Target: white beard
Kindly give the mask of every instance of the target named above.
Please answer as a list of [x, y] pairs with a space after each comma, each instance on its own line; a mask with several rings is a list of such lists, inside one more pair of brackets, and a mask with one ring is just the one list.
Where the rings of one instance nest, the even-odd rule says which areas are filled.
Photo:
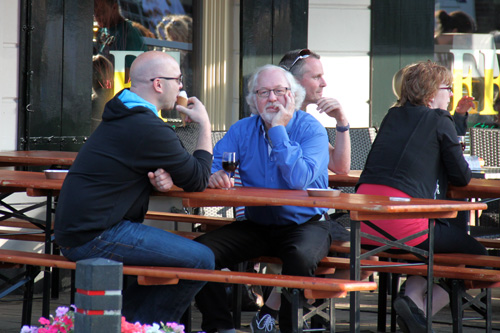
[[265, 112], [259, 115], [261, 116], [261, 117], [264, 122], [270, 125], [272, 124], [272, 121], [276, 115], [276, 113], [269, 113]]
[[267, 111], [267, 108], [271, 106], [278, 104], [276, 103], [268, 103], [265, 107], [263, 112], [260, 113], [260, 115], [263, 121], [267, 124], [271, 125], [273, 120], [277, 113], [278, 112], [271, 112]]

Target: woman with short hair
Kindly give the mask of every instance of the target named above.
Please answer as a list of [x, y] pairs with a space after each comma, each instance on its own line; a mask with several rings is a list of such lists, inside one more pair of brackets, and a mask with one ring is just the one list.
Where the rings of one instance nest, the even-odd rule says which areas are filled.
[[[402, 75], [400, 100], [388, 112], [384, 119], [368, 156], [366, 164], [357, 186], [357, 193], [364, 194], [384, 195], [392, 197], [437, 199], [446, 194], [448, 182], [457, 186], [466, 186], [471, 178], [471, 172], [462, 152], [453, 120], [447, 109], [452, 93], [452, 75], [448, 68], [429, 61], [416, 63], [405, 68]], [[410, 276], [406, 282], [404, 296], [398, 298], [393, 305], [398, 315], [397, 323], [404, 332], [426, 332], [426, 295], [427, 283], [424, 277]], [[487, 255], [484, 247], [462, 229], [446, 221], [436, 220], [434, 250], [437, 254], [454, 252]], [[376, 230], [377, 227], [398, 240], [428, 229], [428, 219], [403, 219], [401, 220], [382, 220], [370, 221], [375, 225], [375, 229], [362, 222], [360, 231], [388, 239]], [[432, 309], [434, 314], [447, 304], [449, 300], [446, 290], [434, 284]], [[427, 233], [404, 244], [427, 250], [428, 245]], [[375, 247], [381, 244], [362, 237], [362, 245]]]

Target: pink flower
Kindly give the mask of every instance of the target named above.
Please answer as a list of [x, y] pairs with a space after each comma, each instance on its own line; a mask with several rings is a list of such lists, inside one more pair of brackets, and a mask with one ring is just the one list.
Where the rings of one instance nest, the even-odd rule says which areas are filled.
[[39, 323], [43, 325], [50, 325], [50, 321], [47, 319], [43, 317], [40, 317], [39, 319]]
[[[34, 326], [23, 326], [20, 333], [74, 333], [74, 309], [72, 310], [66, 307], [59, 307], [56, 311], [56, 316], [51, 315], [49, 319], [42, 317], [39, 319], [39, 323], [43, 326], [38, 328]], [[161, 326], [155, 323], [152, 325], [144, 324], [143, 326], [140, 322], [130, 323], [126, 321], [125, 317], [121, 317], [121, 333], [184, 333], [184, 326], [176, 323], [169, 323], [165, 324], [160, 322]]]

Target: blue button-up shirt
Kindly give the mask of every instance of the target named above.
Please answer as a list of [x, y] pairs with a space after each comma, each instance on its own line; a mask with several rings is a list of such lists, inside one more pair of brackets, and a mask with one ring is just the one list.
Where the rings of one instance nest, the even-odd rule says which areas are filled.
[[[282, 126], [271, 127], [266, 134], [260, 115], [242, 119], [230, 127], [229, 131], [216, 145], [214, 149], [214, 161], [212, 165], [212, 173], [222, 169], [222, 152], [236, 152], [236, 157], [239, 163], [239, 172], [243, 186], [275, 188], [276, 189], [292, 189], [303, 190], [307, 188], [328, 188], [328, 163], [329, 159], [327, 134], [325, 128], [312, 116], [302, 111], [296, 111], [286, 127]], [[315, 215], [325, 213], [327, 209], [323, 208], [288, 206], [263, 206], [255, 207], [247, 206], [246, 211], [246, 217], [254, 222], [269, 225], [289, 225], [293, 223], [301, 224], [309, 220]]]

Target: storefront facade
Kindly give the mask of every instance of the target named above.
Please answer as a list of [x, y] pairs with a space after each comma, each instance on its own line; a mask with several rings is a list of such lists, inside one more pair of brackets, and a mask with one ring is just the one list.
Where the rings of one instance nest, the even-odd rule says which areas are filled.
[[[465, 9], [478, 23], [476, 33], [486, 34], [497, 28], [495, 20], [487, 19], [496, 14], [497, 0], [452, 0], [436, 2], [432, 0], [313, 0], [306, 1], [262, 0], [178, 1], [185, 14], [192, 18], [192, 41], [169, 44], [168, 51], [178, 55], [180, 62], [187, 55], [190, 64], [185, 68], [189, 92], [199, 97], [208, 107], [214, 130], [224, 130], [240, 118], [249, 115], [244, 100], [246, 81], [256, 67], [269, 63], [277, 64], [284, 53], [290, 49], [309, 48], [321, 55], [327, 84], [323, 95], [338, 98], [348, 113], [352, 127], [378, 126], [395, 99], [392, 89], [392, 76], [402, 67], [413, 62], [435, 58], [434, 31], [434, 13], [436, 9]], [[126, 84], [127, 59], [118, 52], [111, 56], [114, 68], [113, 77], [96, 81], [95, 66], [96, 47], [94, 25], [94, 0], [67, 1], [59, 0], [2, 0], [1, 24], [3, 70], [0, 150], [23, 149], [78, 150], [95, 127], [104, 101], [94, 98], [116, 91]], [[455, 66], [455, 95], [469, 93], [477, 99], [477, 113], [488, 117], [472, 117], [476, 123], [495, 127], [497, 112], [494, 108], [498, 87], [498, 58], [494, 41], [489, 48], [472, 46], [468, 52], [452, 46], [444, 51], [455, 54], [455, 62], [460, 60], [459, 54], [471, 54], [460, 73], [460, 66]], [[147, 7], [138, 17], [133, 5], [135, 0], [121, 1], [125, 14], [147, 26]], [[148, 47], [166, 50], [165, 43], [156, 37], [147, 40]], [[165, 120], [177, 125], [177, 114], [166, 111]], [[317, 116], [325, 126], [335, 126], [333, 119]], [[473, 68], [477, 70], [469, 75], [467, 69], [471, 59], [475, 61]]]

